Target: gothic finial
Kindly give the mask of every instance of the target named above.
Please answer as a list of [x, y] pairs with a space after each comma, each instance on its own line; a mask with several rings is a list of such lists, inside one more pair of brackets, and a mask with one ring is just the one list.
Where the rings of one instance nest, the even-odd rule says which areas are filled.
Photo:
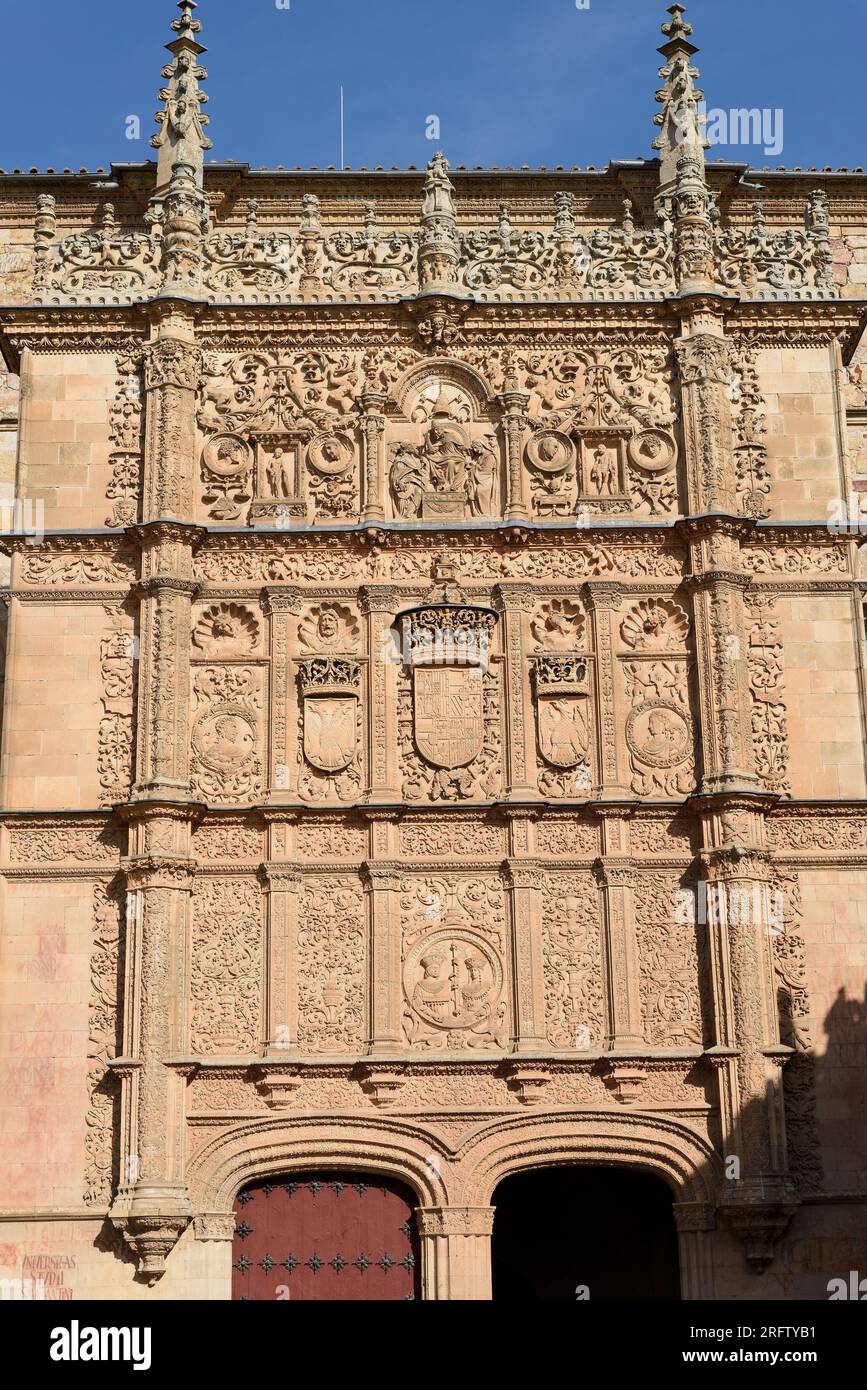
[[685, 7], [679, 4], [674, 4], [668, 8], [668, 13], [672, 15], [672, 20], [662, 25], [662, 33], [670, 40], [677, 38], [689, 38], [693, 32], [691, 24], [683, 20], [686, 11]]
[[208, 74], [198, 60], [207, 51], [196, 39], [202, 28], [201, 22], [193, 16], [198, 7], [194, 0], [179, 0], [180, 15], [171, 26], [177, 37], [166, 45], [174, 60], [163, 68], [162, 75], [169, 83], [158, 93], [166, 107], [155, 116], [160, 129], [150, 145], [158, 150], [157, 190], [164, 190], [170, 182], [175, 168], [181, 164], [192, 169], [200, 187], [203, 181], [204, 151], [213, 147], [205, 132], [209, 119], [202, 109], [208, 98], [198, 85]]

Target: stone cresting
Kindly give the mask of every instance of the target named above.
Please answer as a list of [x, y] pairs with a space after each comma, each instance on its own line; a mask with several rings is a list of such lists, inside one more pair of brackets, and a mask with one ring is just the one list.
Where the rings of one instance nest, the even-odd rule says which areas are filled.
[[[55, 1107], [65, 1155], [63, 1175], [20, 1132], [7, 1213], [23, 1245], [49, 1220], [81, 1272], [76, 1297], [228, 1297], [234, 1200], [255, 1179], [322, 1167], [385, 1170], [413, 1188], [418, 1200], [425, 1297], [489, 1298], [491, 1217], [499, 1178], [528, 1165], [642, 1167], [664, 1178], [674, 1192], [684, 1294], [688, 1299], [816, 1296], [815, 1279], [832, 1259], [846, 1269], [850, 1225], [867, 1239], [866, 1174], [840, 1116], [854, 1114], [861, 981], [852, 942], [867, 900], [861, 534], [827, 526], [828, 506], [858, 476], [867, 180], [776, 174], [757, 203], [731, 172], [705, 164], [694, 48], [679, 4], [664, 27], [656, 159], [596, 171], [500, 172], [495, 185], [437, 155], [416, 175], [262, 173], [206, 162], [201, 23], [183, 0], [164, 72], [156, 165], [118, 171], [108, 202], [90, 181], [0, 178], [0, 239], [26, 221], [31, 270], [8, 272], [1, 330], [22, 371], [21, 444], [15, 489], [45, 500], [47, 530], [38, 544], [12, 536], [1, 818], [5, 917], [38, 1033], [8, 1040], [7, 1091]], [[57, 1046], [44, 1066], [39, 1047], [66, 985]]]

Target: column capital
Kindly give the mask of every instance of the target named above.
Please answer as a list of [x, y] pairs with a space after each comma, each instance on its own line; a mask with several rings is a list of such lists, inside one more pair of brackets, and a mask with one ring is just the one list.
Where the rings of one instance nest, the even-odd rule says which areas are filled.
[[495, 1211], [495, 1207], [448, 1207], [416, 1208], [416, 1218], [419, 1231], [422, 1236], [488, 1236], [492, 1234]]

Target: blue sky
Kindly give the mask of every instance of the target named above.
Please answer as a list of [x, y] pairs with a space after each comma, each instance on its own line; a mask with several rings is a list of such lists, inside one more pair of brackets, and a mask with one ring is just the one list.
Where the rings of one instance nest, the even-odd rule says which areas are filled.
[[[664, 5], [656, 0], [590, 0], [589, 9], [577, 9], [576, 0], [208, 0], [201, 0], [215, 157], [260, 165], [323, 166], [339, 163], [338, 85], [346, 91], [346, 162], [351, 165], [422, 166], [436, 147], [426, 136], [426, 118], [436, 114], [442, 127], [439, 143], [454, 165], [603, 165], [611, 158], [649, 157]], [[1, 0], [0, 13], [8, 46], [3, 78], [5, 118], [0, 136], [0, 167], [79, 168], [154, 157], [148, 146], [175, 0]], [[783, 109], [783, 152], [767, 157], [759, 147], [720, 147], [709, 152], [761, 165], [867, 165], [863, 108], [863, 56], [867, 0], [695, 0], [689, 7], [708, 106]], [[140, 116], [142, 139], [126, 139], [126, 117]]]

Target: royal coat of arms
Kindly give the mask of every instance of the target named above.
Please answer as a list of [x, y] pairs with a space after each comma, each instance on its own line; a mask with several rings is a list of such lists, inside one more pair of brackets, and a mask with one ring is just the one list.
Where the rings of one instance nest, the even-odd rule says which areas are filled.
[[467, 765], [479, 756], [483, 748], [484, 732], [484, 708], [482, 671], [474, 667], [443, 667], [430, 669], [418, 668], [414, 674], [414, 729], [416, 745], [420, 753], [429, 763], [442, 768], [455, 768]]

